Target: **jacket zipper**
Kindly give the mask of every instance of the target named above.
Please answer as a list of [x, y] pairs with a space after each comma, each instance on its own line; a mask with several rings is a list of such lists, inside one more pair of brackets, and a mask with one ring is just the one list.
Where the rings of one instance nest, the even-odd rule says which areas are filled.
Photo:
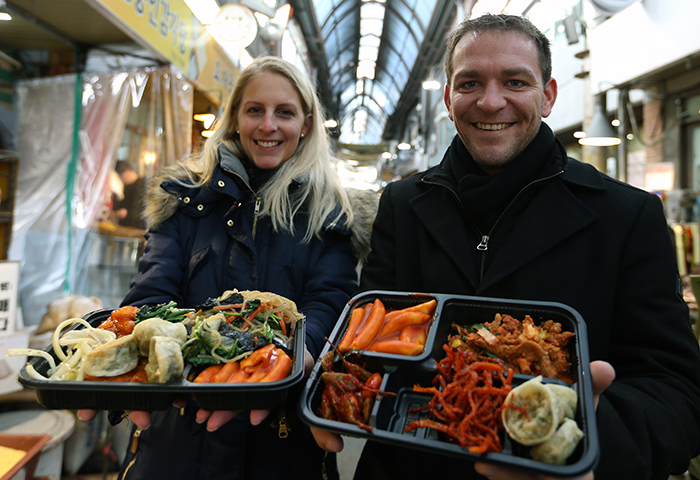
[[137, 427], [133, 434], [132, 438], [132, 442], [130, 450], [134, 456], [130, 462], [124, 470], [124, 472], [120, 480], [124, 480], [130, 469], [134, 464], [138, 456], [138, 451], [137, 453], [138, 448], [139, 440], [142, 430], [140, 427]]
[[257, 222], [258, 220], [258, 216], [260, 209], [261, 202], [262, 198], [256, 194], [255, 200], [254, 215], [252, 231], [252, 235], [253, 239], [255, 238]]
[[254, 216], [253, 221], [252, 234], [253, 240], [255, 237], [258, 217], [262, 200], [261, 196], [257, 194], [244, 178], [240, 175], [238, 173], [227, 170], [225, 170], [241, 179], [248, 188], [255, 198]]
[[457, 201], [464, 215], [468, 222], [480, 237], [480, 241], [476, 248], [477, 250], [482, 252], [479, 273], [479, 280], [482, 281], [484, 274], [486, 253], [488, 249], [488, 244], [496, 227], [504, 216], [526, 190], [536, 184], [548, 181], [564, 173], [563, 169], [549, 176], [534, 180], [523, 187], [509, 203], [498, 217], [489, 231], [485, 236], [476, 225], [471, 220], [469, 216], [466, 212], [458, 195], [451, 187], [441, 183], [422, 180], [424, 183], [443, 187], [450, 191]]

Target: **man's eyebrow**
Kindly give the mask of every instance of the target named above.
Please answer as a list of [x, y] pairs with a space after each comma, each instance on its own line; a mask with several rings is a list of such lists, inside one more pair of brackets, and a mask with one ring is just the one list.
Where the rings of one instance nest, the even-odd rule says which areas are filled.
[[507, 69], [503, 71], [503, 74], [507, 76], [535, 76], [536, 78], [536, 75], [532, 70], [524, 68], [515, 68], [511, 69]]
[[478, 71], [476, 70], [460, 70], [455, 73], [454, 77], [457, 78], [469, 78], [478, 77], [479, 75]]

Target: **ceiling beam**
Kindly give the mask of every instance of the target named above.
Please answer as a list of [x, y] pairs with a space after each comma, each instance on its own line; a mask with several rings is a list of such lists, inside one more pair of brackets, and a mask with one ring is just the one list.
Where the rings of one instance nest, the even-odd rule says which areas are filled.
[[323, 44], [320, 27], [315, 12], [313, 0], [291, 0], [290, 3], [294, 11], [294, 18], [298, 21], [305, 38], [309, 52], [310, 60], [316, 71], [316, 77], [318, 94], [326, 113], [326, 117], [338, 119], [340, 115], [339, 99], [335, 97], [331, 88], [331, 81], [329, 67], [329, 62]]
[[419, 100], [422, 83], [432, 67], [441, 62], [444, 51], [444, 37], [452, 27], [452, 21], [456, 12], [455, 3], [451, 0], [439, 0], [435, 8], [434, 13], [412, 70], [393, 114], [388, 119], [382, 137], [383, 141], [400, 140], [405, 132], [409, 118], [409, 114], [415, 107]]

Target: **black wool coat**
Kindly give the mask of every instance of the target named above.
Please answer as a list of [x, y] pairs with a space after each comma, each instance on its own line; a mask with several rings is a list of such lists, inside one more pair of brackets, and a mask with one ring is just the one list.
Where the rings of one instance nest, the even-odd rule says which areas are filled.
[[[643, 479], [667, 480], [669, 474], [683, 474], [691, 457], [700, 453], [700, 355], [682, 296], [675, 255], [660, 199], [655, 195], [610, 178], [589, 165], [566, 157], [563, 147], [552, 149], [550, 162], [558, 166], [554, 174], [534, 180], [515, 200], [488, 234], [487, 250], [476, 250], [486, 234], [478, 230], [465, 213], [447, 164], [451, 155], [466, 151], [453, 143], [441, 165], [386, 186], [373, 229], [372, 250], [362, 274], [361, 290], [373, 289], [441, 293], [560, 302], [575, 308], [586, 321], [591, 360], [608, 360], [616, 369], [616, 380], [602, 395], [596, 412], [601, 454], [595, 473], [596, 480]], [[369, 470], [377, 472], [375, 478], [453, 478], [467, 478], [474, 473], [470, 464], [411, 451], [408, 463], [405, 452], [374, 444], [361, 460], [357, 479]], [[372, 457], [395, 460], [372, 462]]]

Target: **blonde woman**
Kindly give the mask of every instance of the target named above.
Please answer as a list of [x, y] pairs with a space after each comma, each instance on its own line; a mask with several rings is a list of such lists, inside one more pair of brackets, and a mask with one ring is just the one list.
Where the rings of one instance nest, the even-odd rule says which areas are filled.
[[[146, 212], [149, 223], [146, 249], [123, 305], [153, 305], [174, 300], [182, 307], [193, 307], [230, 289], [270, 291], [293, 300], [306, 318], [306, 346], [311, 358], [316, 358], [357, 283], [356, 265], [366, 254], [377, 201], [376, 195], [342, 189], [333, 166], [321, 108], [311, 83], [293, 66], [277, 57], [258, 58], [241, 73], [213, 136], [208, 139], [200, 155], [164, 171], [149, 193]], [[334, 457], [326, 457], [296, 413], [296, 395], [290, 391], [287, 404], [271, 412], [201, 412], [192, 398], [184, 407], [161, 412], [130, 412], [132, 422], [148, 429], [138, 428], [138, 449], [129, 451], [121, 471], [125, 480], [163, 478], [173, 479], [317, 479], [338, 477]], [[282, 419], [289, 426], [289, 437], [281, 439], [277, 426]], [[81, 418], [89, 418], [90, 413], [81, 412]]]

